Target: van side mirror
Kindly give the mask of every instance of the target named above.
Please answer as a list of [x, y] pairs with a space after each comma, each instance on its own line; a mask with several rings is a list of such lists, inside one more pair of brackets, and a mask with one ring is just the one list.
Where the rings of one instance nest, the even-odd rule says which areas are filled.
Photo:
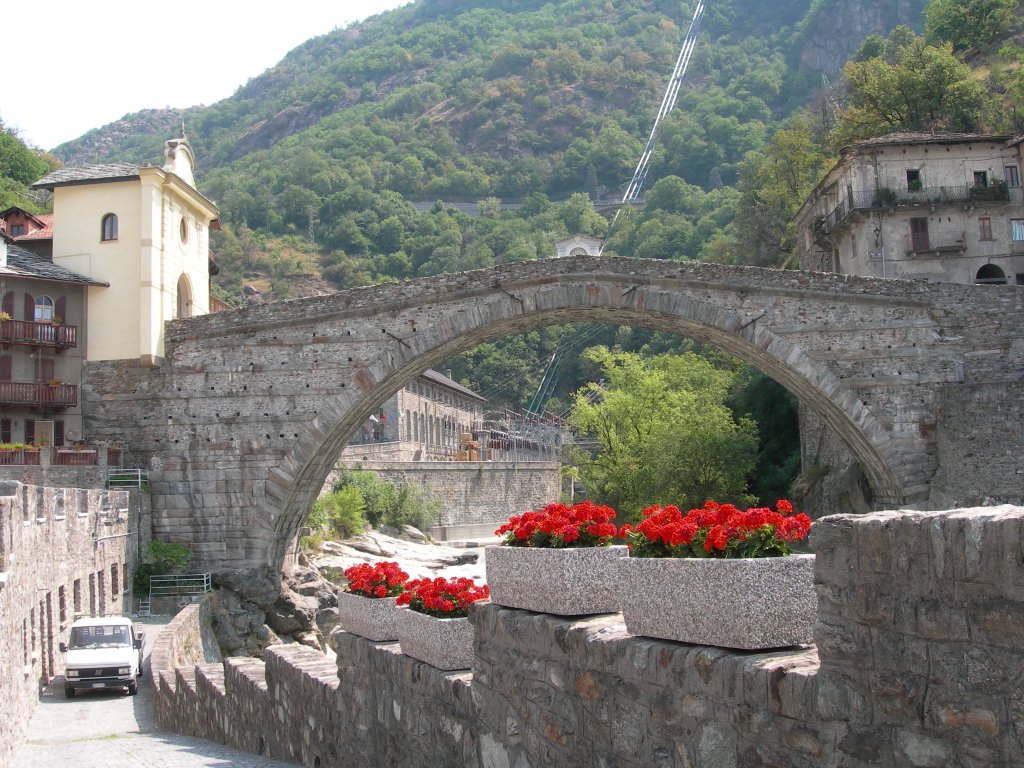
[[140, 649], [143, 647], [144, 636], [145, 632], [137, 632], [135, 636], [134, 647]]

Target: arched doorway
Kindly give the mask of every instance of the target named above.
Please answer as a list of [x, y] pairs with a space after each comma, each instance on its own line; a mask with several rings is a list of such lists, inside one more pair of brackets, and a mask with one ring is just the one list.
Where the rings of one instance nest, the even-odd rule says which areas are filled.
[[1001, 268], [993, 264], [986, 264], [981, 267], [976, 274], [975, 284], [988, 284], [1003, 285], [1007, 282], [1005, 274]]
[[176, 295], [177, 299], [175, 318], [186, 318], [192, 316], [192, 293], [190, 281], [186, 274], [182, 274], [179, 278], [177, 284], [177, 291]]

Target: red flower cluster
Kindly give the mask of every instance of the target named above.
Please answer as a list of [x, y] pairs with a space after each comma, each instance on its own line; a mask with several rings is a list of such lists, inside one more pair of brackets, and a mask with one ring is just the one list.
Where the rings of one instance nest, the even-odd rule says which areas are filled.
[[571, 506], [560, 503], [549, 504], [540, 512], [532, 511], [510, 517], [509, 521], [495, 531], [495, 535], [506, 537], [503, 543], [510, 546], [518, 546], [548, 548], [561, 548], [606, 546], [618, 533], [616, 526], [611, 522], [617, 515], [612, 508], [587, 501]]
[[400, 568], [398, 563], [389, 561], [372, 564], [362, 563], [343, 570], [347, 579], [350, 592], [372, 598], [394, 597], [402, 594], [409, 575]]
[[439, 577], [431, 579], [427, 578], [410, 581], [406, 586], [406, 591], [399, 595], [397, 605], [408, 605], [411, 609], [424, 614], [441, 618], [458, 618], [466, 616], [468, 607], [471, 603], [489, 597], [489, 589], [486, 585], [478, 586], [472, 579], [461, 577], [449, 579]]
[[705, 557], [738, 558], [781, 556], [790, 554], [789, 544], [806, 538], [812, 521], [802, 513], [794, 514], [792, 504], [786, 500], [779, 500], [774, 508], [751, 508], [744, 511], [732, 505], [709, 501], [701, 508], [691, 510], [684, 516], [676, 506], [652, 506], [643, 511], [644, 520], [636, 526], [623, 526], [621, 533], [628, 541], [632, 556], [641, 557]]

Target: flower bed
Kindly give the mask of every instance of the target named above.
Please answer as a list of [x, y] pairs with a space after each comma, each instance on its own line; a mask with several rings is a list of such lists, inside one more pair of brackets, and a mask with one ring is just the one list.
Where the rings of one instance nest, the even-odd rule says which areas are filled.
[[697, 644], [746, 649], [781, 647], [812, 642], [817, 600], [813, 588], [814, 555], [791, 555], [790, 545], [807, 537], [811, 522], [806, 515], [795, 513], [789, 501], [779, 500], [775, 509], [755, 508], [745, 510], [712, 501], [683, 515], [677, 507], [649, 507], [637, 527], [623, 526], [631, 556], [619, 562], [623, 616], [630, 633]]
[[397, 598], [402, 592], [408, 576], [396, 563], [388, 561], [374, 564], [360, 564], [344, 570], [349, 591], [340, 593], [338, 598], [339, 622], [342, 629], [375, 642], [395, 641], [399, 638], [395, 622], [397, 610], [396, 605]]
[[397, 601], [400, 606], [408, 606], [397, 611], [396, 626], [403, 653], [445, 671], [471, 668], [474, 657], [473, 646], [474, 630], [467, 617], [468, 605], [488, 597], [488, 586], [479, 586], [469, 578], [436, 578], [410, 581]]

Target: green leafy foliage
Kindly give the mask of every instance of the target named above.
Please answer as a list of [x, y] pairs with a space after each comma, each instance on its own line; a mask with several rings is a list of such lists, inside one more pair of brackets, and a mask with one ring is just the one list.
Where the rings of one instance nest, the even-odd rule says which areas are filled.
[[590, 496], [618, 510], [627, 519], [637, 519], [641, 509], [655, 503], [674, 503], [680, 506], [697, 506], [709, 498], [721, 498], [741, 503], [751, 501], [746, 492], [746, 480], [757, 459], [757, 426], [747, 418], [736, 419], [725, 403], [736, 375], [696, 354], [660, 355], [645, 359], [634, 353], [613, 352], [601, 346], [588, 350], [585, 357], [600, 366], [605, 383], [588, 385], [576, 398], [570, 419], [581, 434], [592, 435], [598, 446], [593, 455], [574, 457]]
[[951, 44], [932, 45], [906, 27], [897, 27], [884, 42], [870, 37], [862, 46], [859, 56], [844, 67], [848, 90], [849, 106], [843, 111], [841, 123], [833, 133], [833, 142], [838, 145], [898, 130], [925, 130], [934, 128], [957, 131], [969, 131], [977, 129], [984, 91], [974, 78], [971, 69], [954, 57]]
[[320, 531], [325, 525], [336, 538], [347, 539], [360, 533], [366, 528], [366, 505], [358, 488], [351, 485], [346, 485], [317, 499], [307, 520], [309, 526]]
[[133, 581], [133, 591], [139, 595], [148, 593], [150, 577], [185, 572], [193, 558], [193, 552], [187, 545], [153, 540], [146, 545], [144, 557], [137, 569]]
[[925, 11], [925, 37], [932, 44], [950, 43], [956, 51], [974, 47], [983, 48], [1005, 33], [1012, 23], [1015, 10], [1018, 4], [1017, 0], [931, 0]]
[[14, 205], [33, 213], [43, 212], [43, 207], [29, 194], [28, 186], [51, 171], [60, 167], [60, 162], [53, 156], [28, 147], [13, 131], [5, 127], [0, 119], [0, 211]]
[[323, 496], [315, 502], [309, 518], [311, 528], [314, 522], [323, 520], [330, 524], [332, 531], [343, 538], [362, 532], [367, 523], [375, 528], [383, 524], [395, 528], [409, 525], [425, 531], [431, 526], [441, 508], [441, 499], [429, 490], [409, 485], [396, 486], [383, 480], [374, 471], [350, 470], [342, 473], [330, 494]]

